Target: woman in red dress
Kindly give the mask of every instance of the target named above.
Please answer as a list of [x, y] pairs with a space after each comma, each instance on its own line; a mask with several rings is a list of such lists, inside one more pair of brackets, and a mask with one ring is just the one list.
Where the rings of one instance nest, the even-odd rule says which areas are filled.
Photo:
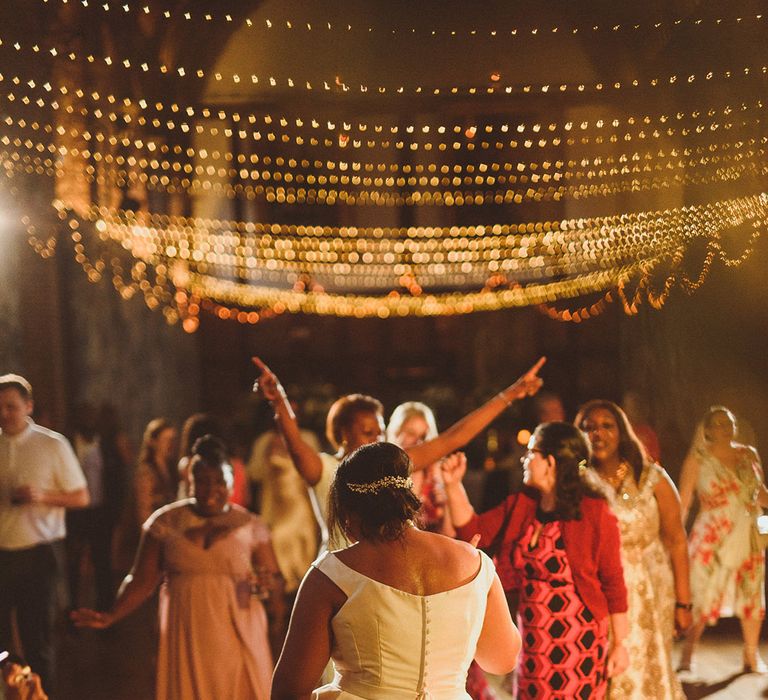
[[627, 598], [620, 557], [618, 523], [603, 498], [582, 480], [590, 452], [584, 434], [569, 424], [557, 422], [540, 425], [534, 433], [523, 461], [525, 490], [510, 496], [496, 508], [480, 515], [474, 512], [461, 483], [467, 462], [447, 462], [444, 471], [449, 510], [460, 538], [469, 539], [478, 533], [486, 546], [501, 539], [499, 556], [509, 557], [513, 565], [504, 586], [518, 594], [518, 617], [524, 646], [518, 668], [518, 698], [604, 698], [609, 677], [620, 673], [628, 666], [628, 655], [622, 643], [627, 633]]

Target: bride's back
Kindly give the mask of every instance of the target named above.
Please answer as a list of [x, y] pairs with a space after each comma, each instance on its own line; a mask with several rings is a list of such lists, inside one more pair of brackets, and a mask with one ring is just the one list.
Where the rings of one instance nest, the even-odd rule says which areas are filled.
[[326, 554], [313, 566], [332, 582], [342, 597], [330, 622], [333, 633], [332, 658], [338, 675], [333, 683], [315, 691], [315, 698], [363, 698], [367, 700], [401, 700], [424, 697], [438, 697], [447, 700], [466, 700], [466, 675], [483, 628], [489, 592], [495, 577], [493, 563], [484, 555], [447, 540], [443, 543], [438, 535], [414, 532], [405, 537], [398, 551], [391, 547], [356, 545], [340, 552]]
[[333, 683], [314, 691], [312, 698], [395, 700], [434, 697], [444, 700], [468, 700], [465, 687], [467, 668], [475, 655], [490, 662], [489, 671], [505, 673], [512, 668], [520, 645], [492, 561], [469, 545], [436, 534], [419, 531], [411, 524], [420, 507], [409, 477], [411, 463], [406, 453], [392, 444], [381, 443], [362, 446], [341, 463], [333, 485], [329, 505], [330, 526], [340, 528], [356, 545], [319, 557], [302, 583], [293, 613], [286, 643], [273, 679], [273, 699], [307, 695], [331, 655], [337, 672]]
[[480, 562], [477, 551], [469, 544], [456, 541], [442, 535], [420, 531], [411, 526], [399, 540], [388, 542], [362, 541], [346, 549], [336, 552], [336, 556], [346, 565], [357, 572], [380, 583], [413, 595], [427, 596], [457, 588], [471, 581], [478, 573]]

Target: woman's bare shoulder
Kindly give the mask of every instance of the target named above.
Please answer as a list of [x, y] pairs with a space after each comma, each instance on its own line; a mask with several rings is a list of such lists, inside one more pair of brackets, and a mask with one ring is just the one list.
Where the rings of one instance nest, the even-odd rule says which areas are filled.
[[476, 547], [469, 543], [453, 539], [447, 536], [437, 533], [423, 532], [427, 547], [432, 551], [436, 561], [441, 561], [444, 568], [461, 577], [470, 576], [478, 570], [480, 556]]

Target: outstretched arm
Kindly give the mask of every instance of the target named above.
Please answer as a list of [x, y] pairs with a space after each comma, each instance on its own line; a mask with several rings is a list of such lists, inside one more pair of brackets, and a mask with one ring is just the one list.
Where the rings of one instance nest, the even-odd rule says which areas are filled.
[[530, 369], [512, 384], [504, 389], [480, 407], [463, 418], [433, 439], [410, 448], [407, 451], [413, 463], [414, 470], [424, 469], [442, 457], [462, 447], [476, 436], [515, 401], [521, 398], [533, 395], [539, 390], [543, 383], [542, 379], [538, 376], [538, 372], [546, 361], [546, 357], [541, 357]]
[[270, 402], [274, 410], [276, 424], [283, 437], [295, 467], [308, 485], [313, 486], [318, 483], [322, 475], [322, 463], [319, 455], [316, 450], [303, 439], [296, 419], [285, 392], [276, 375], [257, 357], [252, 357], [252, 361], [261, 373], [254, 384], [254, 390]]
[[110, 611], [100, 612], [84, 608], [73, 611], [70, 615], [76, 626], [100, 629], [107, 628], [136, 610], [153, 592], [162, 578], [162, 573], [160, 564], [162, 547], [161, 542], [146, 530], [143, 534], [132, 570], [126, 577], [120, 587], [117, 599]]

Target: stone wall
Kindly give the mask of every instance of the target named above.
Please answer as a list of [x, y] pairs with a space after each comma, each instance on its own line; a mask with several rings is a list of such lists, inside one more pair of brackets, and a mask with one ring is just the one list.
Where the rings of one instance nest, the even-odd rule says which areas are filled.
[[164, 416], [179, 425], [191, 413], [201, 408], [198, 338], [184, 333], [179, 324], [169, 327], [160, 311], [150, 311], [139, 295], [124, 301], [112, 287], [108, 274], [99, 282], [91, 284], [66, 245], [56, 258], [61, 272], [62, 316], [65, 322], [64, 339], [66, 350], [70, 408], [77, 401], [110, 402], [116, 406], [128, 433], [136, 445], [147, 422], [153, 417]]
[[19, 253], [22, 243], [21, 232], [16, 228], [5, 225], [0, 230], [0, 373], [13, 372], [24, 373], [22, 331], [20, 314], [21, 308], [20, 290], [17, 281], [20, 276], [20, 257]]

